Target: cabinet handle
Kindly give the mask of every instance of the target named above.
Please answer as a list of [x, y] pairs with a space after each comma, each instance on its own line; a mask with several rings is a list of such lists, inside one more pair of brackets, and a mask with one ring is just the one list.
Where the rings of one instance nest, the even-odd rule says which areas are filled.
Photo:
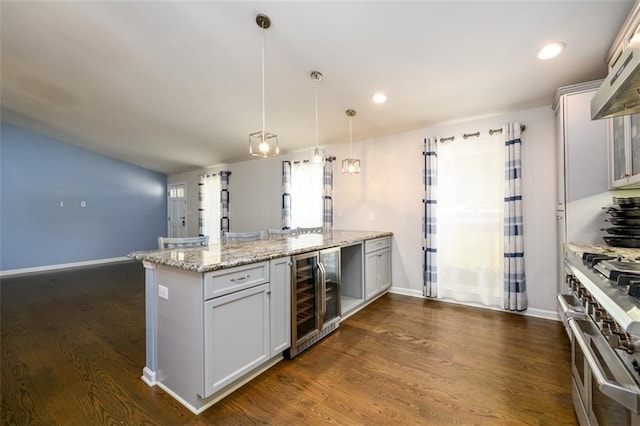
[[230, 281], [234, 282], [243, 281], [249, 278], [251, 276], [248, 274], [240, 277], [234, 278], [233, 277]]

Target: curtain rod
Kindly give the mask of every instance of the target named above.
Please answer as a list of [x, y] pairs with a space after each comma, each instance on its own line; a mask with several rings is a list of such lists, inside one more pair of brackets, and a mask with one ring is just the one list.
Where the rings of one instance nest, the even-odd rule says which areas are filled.
[[[296, 160], [290, 162], [297, 164], [300, 163], [308, 163], [311, 161], [307, 159], [305, 160]], [[327, 156], [329, 157], [325, 157], [324, 160], [331, 162], [335, 161], [337, 157], [333, 156]]]
[[[478, 131], [474, 133], [467, 133], [463, 134], [463, 139], [466, 139], [472, 137], [479, 137], [480, 135], [480, 131]], [[456, 138], [453, 136], [449, 137], [443, 138], [438, 139], [440, 143], [450, 141], [452, 141]], [[495, 133], [502, 133], [503, 129], [499, 128], [500, 129], [489, 129], [488, 133], [490, 134], [488, 135], [492, 135]], [[521, 131], [525, 131], [526, 127], [525, 125], [520, 125], [520, 129]]]

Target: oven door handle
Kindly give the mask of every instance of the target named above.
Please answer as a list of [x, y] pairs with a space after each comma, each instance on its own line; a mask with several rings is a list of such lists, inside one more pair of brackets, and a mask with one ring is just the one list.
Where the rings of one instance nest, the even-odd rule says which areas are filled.
[[568, 318], [574, 317], [581, 318], [585, 318], [584, 312], [580, 312], [573, 309], [567, 302], [564, 294], [558, 294], [557, 297], [558, 302], [561, 307], [563, 315]]
[[606, 378], [599, 366], [593, 353], [588, 343], [585, 339], [582, 331], [574, 318], [569, 318], [568, 322], [571, 328], [576, 342], [578, 343], [589, 366], [598, 383], [600, 391], [626, 408], [639, 415], [639, 407], [640, 389], [636, 388], [632, 390]]

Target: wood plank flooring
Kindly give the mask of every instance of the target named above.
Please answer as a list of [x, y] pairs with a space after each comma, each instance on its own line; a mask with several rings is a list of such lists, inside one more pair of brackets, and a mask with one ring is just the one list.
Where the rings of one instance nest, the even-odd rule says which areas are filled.
[[140, 378], [145, 361], [144, 331], [144, 273], [140, 263], [125, 263], [5, 278], [0, 283], [1, 423], [11, 425], [154, 425], [333, 424], [356, 425], [385, 424], [462, 425], [577, 425], [571, 402], [569, 342], [559, 322], [390, 294], [343, 322], [335, 333], [290, 361], [280, 363], [197, 417], [157, 387], [147, 387]]

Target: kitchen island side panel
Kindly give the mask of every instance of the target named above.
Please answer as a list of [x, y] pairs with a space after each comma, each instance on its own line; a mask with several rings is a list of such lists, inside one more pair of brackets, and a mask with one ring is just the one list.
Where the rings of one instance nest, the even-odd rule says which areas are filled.
[[[202, 274], [159, 265], [156, 270], [156, 278], [158, 286], [157, 309], [157, 357], [158, 365], [157, 380], [164, 386], [183, 398], [191, 406], [197, 408], [200, 402], [197, 396], [203, 389], [204, 372], [203, 355], [203, 293]], [[162, 295], [166, 287], [166, 300]]]

